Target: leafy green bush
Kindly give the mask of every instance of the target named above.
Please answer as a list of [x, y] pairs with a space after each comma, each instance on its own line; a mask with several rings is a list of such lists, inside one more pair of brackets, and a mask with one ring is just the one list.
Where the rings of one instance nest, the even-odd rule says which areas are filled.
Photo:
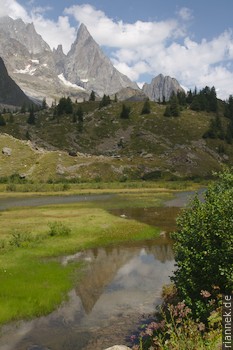
[[21, 247], [25, 247], [34, 242], [38, 241], [42, 239], [42, 237], [38, 235], [37, 236], [31, 235], [32, 234], [21, 232], [15, 231], [11, 233], [11, 236], [8, 243], [9, 245], [9, 246], [17, 248]]
[[[204, 201], [199, 200], [196, 196], [187, 209], [183, 210], [177, 221], [178, 226], [178, 230], [173, 236], [175, 239], [175, 246], [174, 246], [177, 269], [172, 279], [176, 286], [181, 300], [185, 300], [186, 304], [191, 308], [194, 316], [204, 321], [206, 321], [214, 307], [214, 303], [218, 294], [230, 294], [233, 289], [233, 175], [230, 170], [226, 170], [222, 173], [218, 174], [218, 180], [209, 186], [204, 196]], [[202, 292], [206, 291], [207, 298], [203, 298]]]
[[67, 236], [71, 233], [71, 229], [67, 226], [60, 222], [54, 221], [56, 222], [49, 223], [49, 229], [50, 227], [49, 234], [51, 236]]

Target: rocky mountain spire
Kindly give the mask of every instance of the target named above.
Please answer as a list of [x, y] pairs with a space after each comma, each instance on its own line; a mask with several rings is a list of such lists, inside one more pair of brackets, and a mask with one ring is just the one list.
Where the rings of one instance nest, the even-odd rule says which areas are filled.
[[44, 51], [51, 51], [49, 46], [36, 31], [33, 23], [26, 24], [20, 19], [15, 20], [7, 16], [0, 18], [0, 32], [9, 39], [14, 39], [15, 40], [26, 48], [30, 54], [38, 54]]
[[137, 88], [136, 83], [132, 83], [129, 78], [117, 71], [108, 57], [103, 52], [98, 44], [94, 40], [84, 24], [81, 24], [77, 33], [77, 37], [68, 54], [65, 67], [65, 78], [75, 84], [83, 85], [86, 89], [96, 91], [99, 95], [108, 94], [112, 94], [118, 91], [124, 87], [129, 87]]

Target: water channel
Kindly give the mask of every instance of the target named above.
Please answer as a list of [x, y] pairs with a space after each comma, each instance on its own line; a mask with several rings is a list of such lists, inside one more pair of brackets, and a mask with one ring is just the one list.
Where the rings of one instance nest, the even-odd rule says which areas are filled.
[[[82, 279], [69, 294], [69, 300], [48, 316], [38, 318], [31, 321], [23, 321], [2, 327], [0, 337], [0, 350], [101, 350], [116, 344], [131, 345], [129, 337], [134, 333], [142, 318], [150, 314], [161, 301], [160, 297], [162, 286], [167, 283], [174, 270], [174, 262], [172, 248], [172, 240], [164, 233], [159, 237], [152, 241], [133, 243], [112, 247], [95, 249], [65, 257], [61, 257], [61, 263], [66, 264], [74, 260], [86, 261]], [[166, 207], [162, 208], [111, 210], [114, 215], [120, 215], [126, 219], [136, 219], [160, 227], [162, 232], [170, 232], [175, 229], [175, 218], [178, 212], [179, 206], [183, 206], [191, 193], [184, 193], [178, 195], [175, 199], [166, 203]]]

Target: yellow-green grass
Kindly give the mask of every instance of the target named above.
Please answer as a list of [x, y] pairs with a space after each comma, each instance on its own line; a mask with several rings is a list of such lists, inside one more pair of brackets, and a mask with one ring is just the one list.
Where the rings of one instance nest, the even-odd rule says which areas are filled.
[[[126, 220], [108, 213], [104, 208], [117, 206], [138, 205], [159, 205], [162, 199], [170, 197], [170, 192], [152, 194], [139, 192], [138, 196], [134, 193], [119, 195], [118, 200], [114, 199], [107, 202], [99, 203], [89, 202], [65, 205], [53, 205], [35, 208], [21, 208], [0, 212], [0, 225], [1, 229], [0, 236], [0, 325], [13, 320], [30, 318], [49, 313], [63, 301], [74, 284], [74, 272], [77, 276], [78, 265], [73, 264], [63, 267], [60, 262], [50, 258], [61, 256], [89, 248], [130, 241], [150, 239], [154, 238], [160, 233], [158, 229], [133, 220]], [[50, 223], [60, 223], [71, 230], [69, 235], [50, 236]]]
[[144, 192], [144, 193], [164, 191], [171, 192], [179, 190], [196, 190], [202, 186], [206, 186], [207, 181], [203, 180], [198, 183], [197, 182], [181, 180], [182, 181], [141, 181], [111, 182], [94, 182], [72, 183], [59, 183], [55, 184], [43, 183], [26, 183], [14, 184], [14, 191], [8, 191], [8, 184], [0, 184], [0, 198], [22, 196], [22, 191], [24, 197], [28, 196], [57, 195], [91, 194], [108, 193], [123, 193]]

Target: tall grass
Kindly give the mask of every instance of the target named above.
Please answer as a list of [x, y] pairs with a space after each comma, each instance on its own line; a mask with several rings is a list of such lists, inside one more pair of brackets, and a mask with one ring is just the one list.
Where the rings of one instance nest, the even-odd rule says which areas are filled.
[[7, 179], [0, 183], [0, 192], [27, 193], [51, 193], [62, 192], [67, 194], [71, 194], [84, 191], [90, 193], [103, 190], [109, 192], [117, 190], [122, 191], [126, 190], [155, 189], [153, 190], [160, 189], [175, 190], [196, 189], [202, 185], [206, 185], [206, 180], [198, 181], [191, 181], [187, 180], [179, 181], [161, 181], [163, 180], [155, 181], [145, 181], [107, 182], [94, 182], [96, 181], [88, 182], [79, 182], [81, 183], [65, 180], [60, 181], [62, 182], [35, 182], [35, 183], [24, 181], [23, 182], [13, 181], [11, 179]]

